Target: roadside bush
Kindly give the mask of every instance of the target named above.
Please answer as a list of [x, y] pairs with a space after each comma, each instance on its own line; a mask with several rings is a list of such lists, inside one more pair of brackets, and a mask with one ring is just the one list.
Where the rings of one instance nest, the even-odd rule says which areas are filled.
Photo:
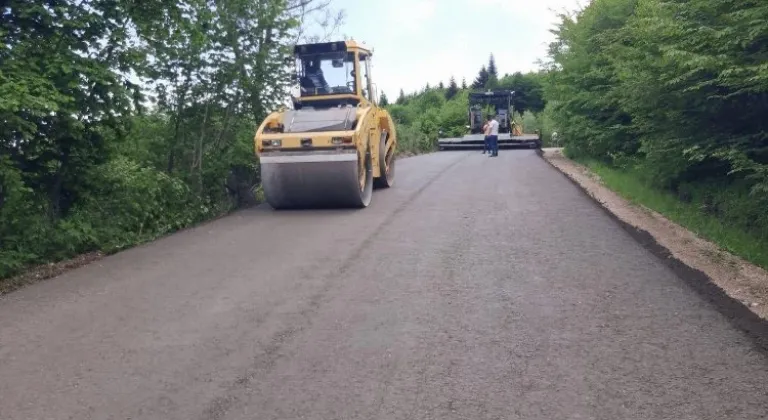
[[124, 157], [119, 157], [97, 168], [92, 175], [97, 181], [91, 195], [87, 197], [73, 210], [70, 220], [75, 226], [87, 226], [87, 230], [98, 248], [108, 252], [150, 239], [185, 227], [211, 216], [212, 208], [191, 192], [190, 187], [182, 181], [157, 170], [144, 167]]
[[8, 277], [33, 264], [65, 259], [81, 253], [99, 250], [109, 253], [191, 225], [214, 216], [227, 209], [204, 202], [181, 180], [154, 169], [143, 167], [125, 157], [119, 157], [93, 169], [87, 176], [91, 184], [88, 194], [82, 196], [65, 217], [51, 219], [48, 214], [44, 198], [35, 196], [30, 190], [23, 187], [17, 174], [7, 168], [2, 169], [3, 204], [0, 208], [0, 237], [4, 238], [0, 252], [0, 277]]
[[681, 183], [676, 190], [676, 194], [681, 201], [695, 204], [702, 213], [712, 216], [728, 224], [751, 234], [764, 242], [768, 242], [768, 200], [750, 193], [750, 186], [747, 182], [727, 183], [722, 181], [710, 183]]
[[24, 186], [20, 171], [12, 165], [9, 158], [5, 156], [0, 156], [0, 278], [19, 269], [37, 258], [35, 251], [23, 245], [30, 238], [40, 238], [40, 214], [43, 209], [40, 202], [36, 200], [32, 190]]
[[432, 141], [418, 128], [405, 125], [402, 125], [397, 127], [398, 143], [398, 149], [400, 154], [413, 154], [429, 152], [435, 150], [435, 142]]

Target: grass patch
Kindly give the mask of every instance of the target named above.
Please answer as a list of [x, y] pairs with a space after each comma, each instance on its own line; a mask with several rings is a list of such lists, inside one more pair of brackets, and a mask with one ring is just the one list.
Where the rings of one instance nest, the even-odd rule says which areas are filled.
[[768, 270], [768, 226], [760, 214], [752, 214], [755, 206], [760, 213], [760, 205], [744, 190], [737, 186], [709, 185], [690, 185], [683, 188], [685, 201], [680, 198], [680, 194], [653, 187], [639, 170], [618, 169], [595, 161], [579, 161], [600, 177], [603, 183], [609, 188], [633, 203], [647, 207], [661, 214], [698, 235], [716, 244], [722, 249], [739, 256]]

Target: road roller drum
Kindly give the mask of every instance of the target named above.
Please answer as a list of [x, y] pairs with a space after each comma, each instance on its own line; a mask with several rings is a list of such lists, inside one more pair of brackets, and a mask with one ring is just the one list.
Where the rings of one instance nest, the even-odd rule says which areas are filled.
[[263, 156], [261, 163], [262, 183], [266, 200], [273, 208], [280, 209], [286, 208], [363, 207], [369, 205], [372, 195], [373, 183], [370, 156], [363, 156], [368, 162], [363, 161], [364, 166], [361, 171], [358, 153], [354, 151], [350, 153], [313, 154], [286, 154], [274, 156]]

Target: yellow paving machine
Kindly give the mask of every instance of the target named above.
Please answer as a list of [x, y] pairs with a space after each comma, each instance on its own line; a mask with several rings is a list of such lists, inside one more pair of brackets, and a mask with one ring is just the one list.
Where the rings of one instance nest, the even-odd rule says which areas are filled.
[[260, 162], [262, 185], [266, 200], [274, 209], [322, 207], [345, 207], [361, 208], [369, 206], [374, 188], [387, 188], [393, 185], [395, 172], [395, 155], [397, 139], [394, 121], [386, 110], [378, 106], [376, 89], [371, 76], [371, 62], [372, 50], [354, 41], [331, 42], [296, 45], [294, 51], [299, 94], [292, 97], [293, 109], [282, 110], [269, 114], [258, 128], [255, 135], [255, 150]]

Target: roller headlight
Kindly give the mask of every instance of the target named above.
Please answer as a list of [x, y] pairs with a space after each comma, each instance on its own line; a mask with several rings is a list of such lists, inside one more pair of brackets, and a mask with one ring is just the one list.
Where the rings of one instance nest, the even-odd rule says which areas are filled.
[[261, 144], [265, 147], [279, 147], [283, 144], [281, 139], [272, 139], [270, 140], [263, 140]]

